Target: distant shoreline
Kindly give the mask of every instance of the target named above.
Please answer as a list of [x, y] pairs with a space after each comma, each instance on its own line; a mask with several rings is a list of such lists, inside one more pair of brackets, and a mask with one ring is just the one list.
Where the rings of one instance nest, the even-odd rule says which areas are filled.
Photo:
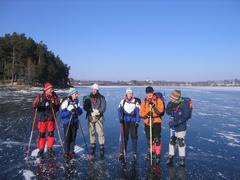
[[[240, 86], [179, 86], [175, 85], [171, 86], [164, 86], [152, 85], [153, 87], [164, 88], [173, 88], [178, 89], [176, 88], [183, 89], [202, 89], [219, 90], [219, 89], [226, 90], [240, 90]], [[15, 91], [20, 90], [42, 90], [42, 87], [38, 86], [22, 85], [15, 85], [4, 84], [0, 85], [0, 91], [5, 90], [11, 90]], [[134, 86], [128, 85], [100, 85], [100, 88], [125, 88], [129, 87], [136, 88], [143, 88], [148, 86], [150, 85], [132, 85]], [[89, 88], [92, 86], [90, 85], [77, 85], [74, 87], [83, 88]], [[63, 88], [55, 88], [58, 89], [67, 89], [67, 87]]]

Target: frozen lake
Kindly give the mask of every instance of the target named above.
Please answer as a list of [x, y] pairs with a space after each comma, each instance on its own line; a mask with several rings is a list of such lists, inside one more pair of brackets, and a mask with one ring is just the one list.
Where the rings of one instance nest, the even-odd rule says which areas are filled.
[[[183, 92], [183, 96], [191, 97], [193, 101], [193, 117], [189, 122], [186, 139], [187, 151], [186, 168], [179, 168], [176, 166], [169, 168], [165, 165], [167, 155], [169, 138], [168, 117], [163, 117], [162, 136], [163, 147], [161, 165], [150, 168], [145, 157], [147, 150], [146, 140], [143, 128], [143, 121], [138, 131], [138, 154], [139, 160], [135, 163], [131, 162], [131, 143], [129, 143], [128, 154], [128, 161], [126, 165], [119, 163], [117, 157], [119, 134], [119, 122], [117, 119], [117, 108], [126, 88], [122, 87], [106, 87], [99, 90], [107, 99], [107, 110], [105, 117], [106, 155], [104, 160], [88, 161], [86, 157], [86, 151], [80, 148], [84, 145], [80, 131], [78, 131], [77, 142], [79, 152], [77, 161], [69, 165], [63, 164], [62, 152], [56, 131], [55, 130], [56, 144], [56, 159], [52, 160], [46, 160], [42, 163], [38, 163], [33, 160], [28, 163], [24, 160], [31, 129], [31, 125], [33, 117], [33, 110], [30, 105], [34, 98], [39, 92], [37, 88], [30, 91], [0, 91], [0, 173], [0, 179], [28, 179], [32, 178], [67, 179], [177, 179], [240, 179], [240, 115], [240, 89], [216, 88], [180, 88]], [[155, 92], [160, 91], [166, 95], [166, 101], [169, 101], [169, 95], [173, 87], [155, 87]], [[133, 88], [137, 97], [143, 99], [145, 94], [145, 88], [141, 87]], [[87, 126], [87, 121], [84, 113], [80, 118], [88, 142], [89, 142]], [[80, 101], [91, 89], [87, 87], [83, 87], [79, 89], [80, 93]], [[36, 149], [36, 143], [37, 131], [35, 131], [32, 146], [32, 150]], [[56, 91], [63, 97], [64, 91]]]

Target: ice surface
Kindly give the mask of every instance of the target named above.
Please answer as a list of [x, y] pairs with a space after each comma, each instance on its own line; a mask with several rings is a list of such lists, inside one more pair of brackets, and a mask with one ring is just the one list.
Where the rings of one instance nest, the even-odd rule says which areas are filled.
[[[136, 163], [132, 162], [131, 141], [130, 135], [127, 152], [127, 163], [123, 164], [118, 161], [119, 124], [117, 110], [118, 104], [125, 94], [126, 87], [100, 87], [100, 93], [106, 96], [107, 104], [107, 110], [105, 114], [104, 126], [106, 139], [105, 156], [103, 160], [99, 158], [99, 146], [97, 146], [96, 158], [90, 161], [84, 143], [80, 129], [78, 128], [75, 151], [78, 157], [76, 160], [69, 163], [65, 163], [62, 150], [57, 132], [55, 131], [56, 142], [54, 148], [56, 154], [53, 160], [45, 158], [43, 161], [36, 162], [36, 157], [38, 152], [36, 142], [38, 135], [36, 123], [31, 146], [31, 156], [29, 161], [25, 161], [27, 147], [31, 130], [31, 126], [33, 118], [33, 111], [31, 103], [36, 95], [41, 92], [41, 88], [16, 91], [0, 91], [0, 155], [0, 165], [4, 170], [0, 172], [0, 179], [28, 179], [32, 178], [41, 179], [135, 179], [170, 179], [173, 177], [181, 179], [179, 175], [184, 176], [188, 179], [240, 179], [240, 174], [239, 170], [240, 164], [239, 150], [240, 146], [240, 89], [236, 88], [200, 88], [176, 87], [182, 90], [183, 96], [192, 98], [194, 110], [192, 119], [188, 122], [188, 126], [186, 138], [187, 151], [186, 168], [182, 169], [178, 167], [178, 150], [176, 154], [174, 169], [167, 167], [165, 163], [168, 154], [169, 132], [168, 122], [170, 118], [165, 115], [162, 124], [162, 155], [161, 166], [155, 166], [150, 169], [148, 161], [145, 159], [148, 149], [145, 135], [143, 122], [141, 122], [138, 131], [138, 160]], [[85, 112], [80, 118], [80, 121], [89, 147], [89, 138], [87, 121]], [[169, 101], [169, 97], [171, 92], [175, 87], [154, 87], [156, 91], [162, 91], [166, 96], [166, 103]], [[79, 87], [79, 98], [82, 105], [82, 97], [90, 93], [90, 87]], [[144, 87], [132, 87], [136, 96], [143, 99], [145, 95]], [[67, 92], [66, 90], [56, 90], [60, 97], [65, 97]], [[59, 118], [60, 131], [63, 139], [62, 121]]]

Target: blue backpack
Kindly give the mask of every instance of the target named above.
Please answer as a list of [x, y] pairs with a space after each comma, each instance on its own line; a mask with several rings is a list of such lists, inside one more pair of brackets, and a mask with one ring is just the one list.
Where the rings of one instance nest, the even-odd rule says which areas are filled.
[[192, 99], [191, 98], [183, 97], [183, 103], [187, 109], [188, 113], [189, 112], [187, 120], [191, 119], [192, 117], [192, 109], [193, 111]]

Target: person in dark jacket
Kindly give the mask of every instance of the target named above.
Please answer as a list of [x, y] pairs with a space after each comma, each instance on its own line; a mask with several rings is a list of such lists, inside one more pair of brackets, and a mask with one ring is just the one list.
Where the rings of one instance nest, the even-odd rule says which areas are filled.
[[[44, 150], [46, 142], [47, 142], [47, 152], [49, 156], [50, 156], [54, 155], [53, 149], [54, 141], [55, 143], [54, 132], [54, 128], [55, 124], [54, 119], [54, 115], [59, 109], [60, 104], [57, 96], [53, 89], [53, 85], [51, 83], [47, 82], [45, 82], [43, 88], [43, 93], [37, 96], [33, 102], [32, 105], [37, 111], [38, 128], [39, 134], [37, 141], [37, 145], [39, 150], [37, 157], [39, 158], [43, 158]], [[46, 136], [46, 131], [47, 133], [47, 139]]]
[[178, 148], [179, 152], [180, 164], [181, 166], [185, 166], [186, 147], [185, 140], [186, 133], [187, 127], [187, 121], [191, 118], [192, 110], [192, 103], [191, 99], [181, 97], [181, 91], [179, 90], [174, 90], [171, 94], [171, 100], [168, 104], [166, 109], [166, 113], [171, 116], [170, 117], [169, 125], [170, 129], [170, 137], [169, 150], [169, 154], [167, 162], [168, 165], [171, 165], [173, 162], [173, 158], [175, 154], [175, 146], [178, 141]]
[[61, 116], [63, 124], [64, 132], [64, 158], [76, 158], [74, 151], [75, 144], [77, 132], [79, 125], [79, 120], [78, 115], [79, 117], [82, 113], [82, 109], [80, 108], [80, 104], [78, 98], [78, 92], [75, 88], [71, 88], [69, 89], [68, 98], [65, 100], [64, 100], [61, 106]]
[[90, 139], [91, 147], [91, 155], [95, 156], [96, 144], [96, 139], [95, 135], [97, 132], [98, 137], [98, 141], [100, 146], [100, 157], [103, 158], [104, 156], [104, 147], [105, 143], [104, 128], [103, 124], [104, 120], [104, 113], [106, 110], [106, 101], [104, 96], [99, 93], [99, 86], [96, 84], [95, 84], [91, 87], [91, 91], [90, 95], [84, 97], [83, 99], [83, 103], [84, 109], [87, 113], [88, 124], [89, 130]]
[[133, 159], [136, 160], [137, 158], [137, 131], [139, 124], [141, 120], [139, 112], [140, 112], [140, 107], [141, 103], [140, 99], [136, 98], [133, 93], [132, 89], [128, 88], [126, 91], [125, 97], [121, 101], [118, 108], [118, 115], [121, 126], [121, 138], [124, 143], [124, 147], [122, 147], [121, 152], [119, 156], [119, 160], [121, 160], [126, 157], [126, 152], [129, 136], [129, 132], [131, 135], [132, 145]]

